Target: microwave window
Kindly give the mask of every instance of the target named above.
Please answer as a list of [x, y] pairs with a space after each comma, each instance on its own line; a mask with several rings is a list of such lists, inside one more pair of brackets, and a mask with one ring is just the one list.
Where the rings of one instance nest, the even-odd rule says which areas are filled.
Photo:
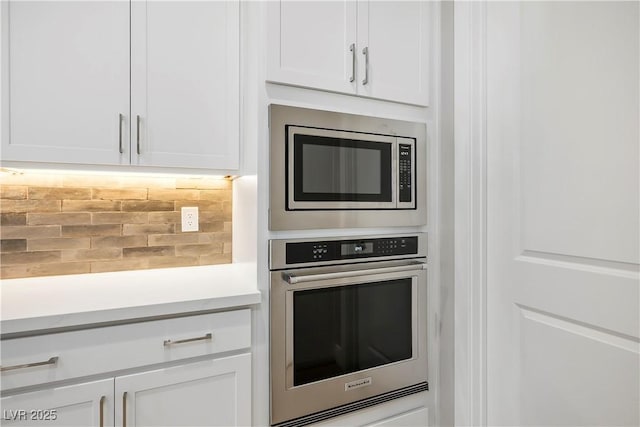
[[359, 201], [388, 202], [392, 201], [391, 186], [392, 182], [391, 167], [392, 156], [390, 143], [294, 134], [294, 200], [299, 201]]
[[293, 301], [293, 338], [294, 386], [301, 385], [411, 358], [412, 354], [412, 278], [394, 280], [356, 285], [332, 287], [294, 292]]

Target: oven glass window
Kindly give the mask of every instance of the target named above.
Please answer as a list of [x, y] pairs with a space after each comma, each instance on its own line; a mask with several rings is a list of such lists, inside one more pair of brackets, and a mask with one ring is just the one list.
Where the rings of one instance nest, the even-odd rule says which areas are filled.
[[411, 278], [346, 286], [299, 291], [294, 292], [293, 301], [294, 328], [293, 333], [294, 385], [296, 386], [411, 358], [412, 354], [412, 293]]
[[392, 148], [390, 143], [298, 134], [294, 134], [294, 201], [345, 201], [392, 202], [391, 177]]

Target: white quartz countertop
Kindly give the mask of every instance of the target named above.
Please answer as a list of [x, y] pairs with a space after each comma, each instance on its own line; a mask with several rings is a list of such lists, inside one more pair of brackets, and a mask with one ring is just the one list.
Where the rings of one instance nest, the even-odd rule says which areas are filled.
[[0, 331], [3, 335], [108, 322], [115, 322], [212, 310], [226, 309], [257, 304], [261, 302], [261, 294], [257, 289], [255, 264], [234, 263], [221, 265], [71, 275], [3, 280], [0, 284]]

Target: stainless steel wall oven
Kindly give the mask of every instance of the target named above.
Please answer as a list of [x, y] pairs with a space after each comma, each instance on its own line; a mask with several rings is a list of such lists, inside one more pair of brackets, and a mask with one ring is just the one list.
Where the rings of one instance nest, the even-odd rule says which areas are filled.
[[271, 230], [326, 228], [392, 226], [399, 224], [411, 226], [426, 224], [426, 124], [276, 105], [270, 105], [270, 226]]
[[421, 232], [399, 236], [376, 236], [322, 239], [271, 240], [270, 245], [271, 291], [270, 352], [271, 424], [279, 426], [300, 426], [402, 396], [427, 390], [427, 302], [426, 235]]

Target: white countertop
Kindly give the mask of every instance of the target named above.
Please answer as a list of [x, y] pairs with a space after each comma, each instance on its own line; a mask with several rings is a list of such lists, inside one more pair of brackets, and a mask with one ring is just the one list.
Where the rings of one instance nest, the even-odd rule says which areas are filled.
[[111, 322], [210, 310], [223, 309], [258, 304], [261, 300], [261, 294], [257, 289], [255, 264], [234, 263], [221, 265], [70, 275], [3, 280], [0, 284], [0, 333], [10, 334], [107, 322]]

